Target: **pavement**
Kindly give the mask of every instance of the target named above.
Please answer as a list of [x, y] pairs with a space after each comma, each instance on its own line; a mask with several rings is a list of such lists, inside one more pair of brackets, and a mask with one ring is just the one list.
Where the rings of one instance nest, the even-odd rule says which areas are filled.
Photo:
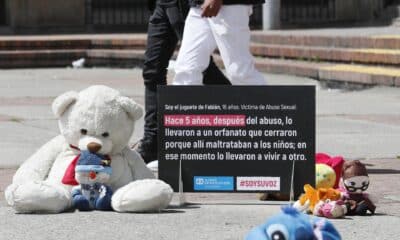
[[378, 37], [387, 36], [389, 37], [400, 34], [400, 28], [392, 25], [372, 26], [370, 24], [366, 25], [359, 25], [359, 26], [348, 24], [346, 27], [344, 23], [342, 26], [334, 27], [321, 27], [303, 28], [283, 29], [273, 30], [269, 30], [266, 32], [273, 34], [301, 35], [312, 35], [335, 36], [380, 36]]
[[[105, 84], [113, 87], [142, 104], [144, 90], [140, 69], [108, 69], [104, 68], [82, 69], [60, 68], [56, 69], [34, 69], [0, 70], [0, 156], [0, 234], [0, 239], [87, 239], [92, 237], [98, 239], [242, 239], [251, 228], [264, 222], [266, 218], [279, 212], [283, 202], [258, 202], [256, 194], [186, 194], [187, 201], [193, 204], [182, 207], [177, 206], [175, 199], [171, 207], [160, 213], [134, 214], [123, 214], [111, 212], [101, 212], [50, 214], [17, 214], [4, 202], [4, 189], [11, 181], [16, 168], [38, 148], [59, 132], [55, 118], [51, 112], [51, 102], [58, 95], [69, 90], [79, 90], [94, 84]], [[317, 151], [335, 155], [341, 155], [348, 159], [360, 159], [367, 165], [371, 180], [371, 184], [368, 191], [379, 200], [376, 215], [348, 217], [344, 219], [332, 220], [344, 239], [397, 239], [400, 234], [400, 189], [398, 185], [400, 173], [400, 88], [382, 87], [343, 89], [331, 89], [311, 79], [282, 75], [264, 74], [271, 85], [304, 84], [317, 86]], [[138, 122], [131, 142], [137, 141], [143, 133], [143, 119]]]

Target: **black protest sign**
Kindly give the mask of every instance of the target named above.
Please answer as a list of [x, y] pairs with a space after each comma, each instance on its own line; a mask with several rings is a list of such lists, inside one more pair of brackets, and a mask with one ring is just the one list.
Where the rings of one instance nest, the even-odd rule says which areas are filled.
[[177, 192], [179, 180], [179, 162], [182, 161], [182, 169], [183, 191], [188, 192], [274, 192], [289, 193], [290, 189], [293, 161], [295, 161], [294, 176], [294, 191], [297, 196], [303, 191], [303, 185], [307, 183], [314, 185], [315, 179], [315, 86], [163, 86], [158, 88], [158, 109], [159, 141], [158, 145], [159, 177], [170, 184]]

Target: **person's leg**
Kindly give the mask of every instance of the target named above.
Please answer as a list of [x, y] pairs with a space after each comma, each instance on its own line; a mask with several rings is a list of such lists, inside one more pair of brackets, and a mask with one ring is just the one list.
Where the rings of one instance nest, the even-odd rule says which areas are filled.
[[255, 69], [254, 59], [250, 52], [250, 38], [249, 19], [252, 10], [251, 5], [226, 5], [221, 8], [219, 13], [216, 17], [208, 19], [210, 25], [220, 53], [226, 69], [228, 77], [231, 80], [232, 84], [243, 85], [265, 85], [266, 83], [262, 74]]
[[[210, 57], [210, 62], [208, 67], [203, 73], [203, 83], [207, 85], [231, 85], [230, 82], [222, 72], [216, 65], [212, 57]], [[185, 19], [184, 9], [179, 8], [179, 6], [174, 7], [170, 7], [166, 10], [170, 23], [176, 34], [179, 39], [182, 40], [183, 36], [184, 29]]]
[[167, 15], [164, 8], [157, 5], [149, 21], [147, 45], [145, 54], [145, 58], [143, 70], [143, 75], [145, 87], [145, 116], [144, 135], [137, 149], [145, 161], [147, 163], [157, 159], [157, 85], [166, 85], [166, 80], [167, 68], [171, 57], [176, 47], [178, 40], [173, 29], [172, 29]]
[[182, 40], [184, 30], [185, 22], [185, 17], [183, 12], [182, 14], [182, 10], [178, 7], [180, 6], [171, 6], [165, 9], [168, 20], [171, 27], [175, 33], [178, 40]]
[[180, 49], [176, 63], [175, 72], [176, 73], [173, 84], [176, 85], [202, 85], [203, 77], [203, 73], [209, 65], [210, 61], [210, 56], [216, 47], [216, 44], [207, 19], [201, 17], [201, 10], [197, 8], [191, 8], [185, 23], [184, 33]]
[[231, 83], [229, 80], [222, 72], [217, 66], [214, 61], [212, 57], [210, 57], [210, 61], [209, 65], [205, 71], [203, 73], [203, 83], [206, 85], [231, 85]]

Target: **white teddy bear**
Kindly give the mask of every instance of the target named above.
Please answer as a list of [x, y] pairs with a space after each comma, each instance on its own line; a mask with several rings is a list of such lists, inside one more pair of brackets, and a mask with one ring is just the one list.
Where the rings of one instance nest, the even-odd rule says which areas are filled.
[[128, 142], [134, 130], [134, 124], [143, 114], [142, 108], [131, 99], [120, 95], [118, 91], [105, 86], [92, 86], [80, 92], [67, 92], [56, 98], [52, 106], [53, 111], [58, 120], [61, 135], [54, 138], [43, 146], [33, 155], [21, 165], [14, 176], [12, 184], [5, 191], [7, 203], [20, 213], [32, 213], [39, 212], [56, 213], [65, 211], [71, 208], [71, 190], [73, 186], [61, 183], [67, 169], [73, 160], [77, 157], [81, 150], [87, 150], [89, 146], [100, 154], [109, 155], [111, 159], [112, 174], [108, 183], [114, 193], [112, 199], [112, 208], [119, 212], [132, 212], [157, 211], [166, 208], [171, 200], [173, 192], [172, 188], [161, 180], [155, 179], [153, 174], [146, 166], [140, 155], [128, 147]]

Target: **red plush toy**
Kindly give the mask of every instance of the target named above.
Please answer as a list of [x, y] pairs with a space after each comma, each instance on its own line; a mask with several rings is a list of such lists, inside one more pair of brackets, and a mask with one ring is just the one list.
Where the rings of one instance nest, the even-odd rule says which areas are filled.
[[336, 175], [336, 178], [335, 183], [333, 187], [335, 189], [339, 187], [339, 181], [341, 177], [344, 161], [343, 157], [339, 156], [332, 157], [324, 153], [317, 153], [316, 156], [316, 164], [325, 164], [331, 167], [334, 171]]

